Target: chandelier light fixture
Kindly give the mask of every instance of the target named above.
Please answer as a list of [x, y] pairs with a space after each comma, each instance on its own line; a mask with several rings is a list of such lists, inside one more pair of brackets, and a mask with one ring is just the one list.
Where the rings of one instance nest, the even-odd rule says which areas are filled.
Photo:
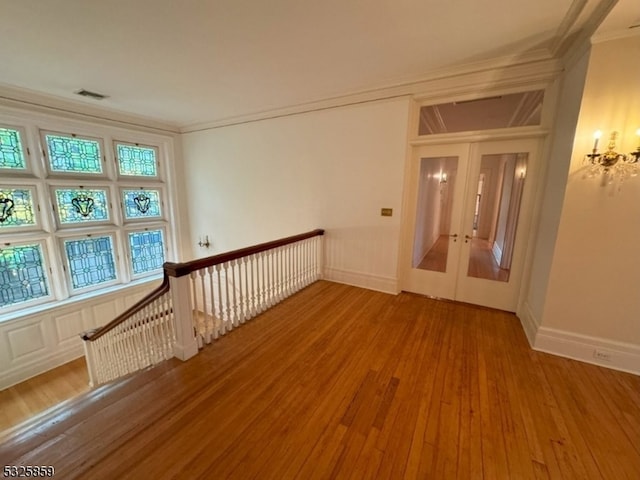
[[603, 175], [603, 185], [611, 183], [617, 178], [621, 182], [628, 178], [637, 176], [640, 171], [640, 128], [636, 132], [639, 138], [639, 143], [636, 150], [628, 154], [624, 154], [616, 152], [616, 140], [619, 132], [614, 131], [611, 133], [609, 142], [606, 151], [602, 152], [598, 152], [598, 147], [599, 141], [602, 136], [602, 132], [598, 129], [594, 134], [594, 145], [591, 153], [585, 155], [584, 162], [589, 164], [588, 177]]

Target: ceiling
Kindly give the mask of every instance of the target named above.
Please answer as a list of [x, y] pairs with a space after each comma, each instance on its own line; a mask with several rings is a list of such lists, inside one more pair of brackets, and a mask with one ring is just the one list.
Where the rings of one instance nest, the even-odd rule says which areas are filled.
[[[580, 32], [599, 22], [616, 0], [345, 0], [179, 0], [0, 0], [0, 96], [10, 98], [17, 91], [131, 114], [183, 128], [209, 122], [223, 122], [258, 113], [307, 104], [311, 102], [423, 80], [440, 71], [480, 61], [539, 53], [551, 56], [559, 55]], [[610, 19], [604, 33], [628, 26], [638, 0], [619, 0], [616, 21]], [[96, 101], [73, 94], [81, 88], [105, 94], [110, 98]]]

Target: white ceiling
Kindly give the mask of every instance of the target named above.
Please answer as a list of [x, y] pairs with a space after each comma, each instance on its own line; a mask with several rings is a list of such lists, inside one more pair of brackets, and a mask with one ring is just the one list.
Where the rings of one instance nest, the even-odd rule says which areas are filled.
[[[277, 0], [0, 0], [0, 83], [9, 90], [14, 87], [158, 120], [180, 127], [228, 119], [428, 78], [439, 70], [478, 61], [539, 51], [555, 55], [577, 31], [614, 0]], [[81, 88], [106, 94], [110, 98], [98, 102], [73, 95]], [[608, 28], [613, 31], [629, 20], [629, 10]], [[623, 0], [618, 4], [637, 5], [637, 0]]]

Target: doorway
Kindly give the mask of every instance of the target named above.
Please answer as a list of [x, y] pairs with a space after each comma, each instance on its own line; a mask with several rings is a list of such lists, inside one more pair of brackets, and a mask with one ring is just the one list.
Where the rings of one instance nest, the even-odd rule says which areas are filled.
[[407, 220], [410, 224], [403, 239], [402, 289], [417, 293], [482, 305], [509, 311], [516, 309], [525, 257], [534, 188], [532, 180], [536, 166], [538, 141], [533, 139], [474, 142], [444, 145], [431, 145], [415, 147], [412, 159], [408, 205], [410, 205]]

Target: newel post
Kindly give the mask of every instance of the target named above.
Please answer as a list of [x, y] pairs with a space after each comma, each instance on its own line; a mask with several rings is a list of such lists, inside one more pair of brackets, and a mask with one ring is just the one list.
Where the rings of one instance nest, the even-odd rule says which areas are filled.
[[189, 279], [189, 275], [179, 276], [173, 276], [168, 271], [172, 264], [165, 264], [165, 272], [169, 273], [170, 293], [172, 298], [173, 312], [176, 330], [176, 342], [174, 348], [174, 356], [184, 361], [194, 356], [198, 353], [198, 347], [193, 324], [193, 308], [191, 296], [191, 291]]

